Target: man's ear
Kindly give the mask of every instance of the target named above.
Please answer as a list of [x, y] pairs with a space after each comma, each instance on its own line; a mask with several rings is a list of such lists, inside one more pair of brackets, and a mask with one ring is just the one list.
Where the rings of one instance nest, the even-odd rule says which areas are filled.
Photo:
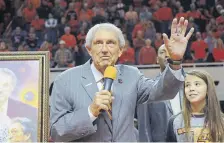
[[124, 47], [121, 47], [119, 51], [119, 58], [121, 56], [124, 50]]
[[156, 61], [157, 65], [159, 62], [159, 58], [157, 56]]
[[91, 52], [91, 48], [88, 46], [86, 46], [86, 48], [90, 56], [92, 56]]

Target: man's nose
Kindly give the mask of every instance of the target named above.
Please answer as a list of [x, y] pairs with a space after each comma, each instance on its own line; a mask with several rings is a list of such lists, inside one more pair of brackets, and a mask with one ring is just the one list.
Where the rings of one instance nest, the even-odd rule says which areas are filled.
[[106, 43], [105, 42], [102, 46], [102, 50], [101, 51], [105, 53], [106, 52], [108, 52], [108, 47]]

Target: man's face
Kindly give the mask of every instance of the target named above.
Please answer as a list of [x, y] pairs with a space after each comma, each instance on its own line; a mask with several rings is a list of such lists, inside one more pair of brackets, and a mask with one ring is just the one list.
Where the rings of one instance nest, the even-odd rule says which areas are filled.
[[29, 140], [30, 136], [31, 135], [27, 135], [24, 133], [22, 125], [19, 123], [14, 123], [10, 126], [9, 131], [9, 138], [10, 142], [25, 142]]
[[167, 58], [169, 58], [170, 57], [168, 52], [165, 46], [166, 45], [163, 45], [159, 47], [158, 52], [157, 59], [157, 63], [159, 63], [161, 69], [164, 70], [167, 63]]
[[3, 73], [5, 72], [0, 72], [0, 80], [1, 78], [0, 83], [0, 106], [5, 102], [6, 102], [9, 97], [11, 94], [13, 90], [13, 86], [12, 79], [13, 81], [12, 77], [7, 74]]
[[92, 58], [94, 64], [98, 70], [105, 70], [107, 66], [114, 65], [122, 53], [122, 49], [120, 48], [118, 39], [116, 33], [107, 29], [101, 29], [97, 31], [92, 41], [91, 46], [92, 47], [86, 47], [89, 53]]

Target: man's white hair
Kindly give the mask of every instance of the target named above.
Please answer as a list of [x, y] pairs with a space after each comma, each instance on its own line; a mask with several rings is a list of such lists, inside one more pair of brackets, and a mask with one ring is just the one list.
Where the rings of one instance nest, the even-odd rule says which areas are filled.
[[100, 23], [102, 24], [97, 24], [90, 29], [87, 34], [86, 37], [85, 47], [89, 47], [91, 48], [92, 41], [97, 31], [102, 29], [106, 30], [104, 29], [109, 30], [115, 32], [117, 36], [119, 43], [120, 48], [124, 48], [125, 44], [125, 40], [122, 32], [119, 28], [112, 24], [108, 23]]
[[17, 78], [13, 71], [9, 70], [11, 69], [5, 68], [0, 68], [0, 73], [4, 73], [8, 75], [12, 78], [12, 84], [13, 88], [15, 88], [17, 83]]

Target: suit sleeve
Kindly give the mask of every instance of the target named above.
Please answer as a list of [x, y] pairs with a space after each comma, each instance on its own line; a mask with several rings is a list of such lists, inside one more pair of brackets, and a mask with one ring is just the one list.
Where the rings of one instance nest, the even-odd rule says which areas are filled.
[[155, 101], [169, 100], [174, 98], [184, 83], [184, 81], [177, 78], [176, 75], [174, 75], [169, 66], [167, 66], [163, 73], [160, 76], [153, 80], [145, 77], [139, 72], [139, 77], [138, 81], [137, 86], [138, 104], [147, 103], [149, 103]]
[[50, 117], [50, 134], [53, 141], [58, 142], [65, 141], [63, 142], [72, 141], [85, 137], [96, 132], [97, 127], [96, 125], [94, 126], [92, 122], [88, 113], [88, 106], [78, 109], [74, 109], [72, 101], [69, 96], [68, 92], [66, 92], [66, 78], [63, 77], [63, 78], [55, 80], [51, 98]]
[[166, 139], [167, 142], [177, 142], [176, 136], [174, 130], [173, 123], [174, 125], [174, 120], [176, 116], [174, 116], [170, 118], [168, 125]]

